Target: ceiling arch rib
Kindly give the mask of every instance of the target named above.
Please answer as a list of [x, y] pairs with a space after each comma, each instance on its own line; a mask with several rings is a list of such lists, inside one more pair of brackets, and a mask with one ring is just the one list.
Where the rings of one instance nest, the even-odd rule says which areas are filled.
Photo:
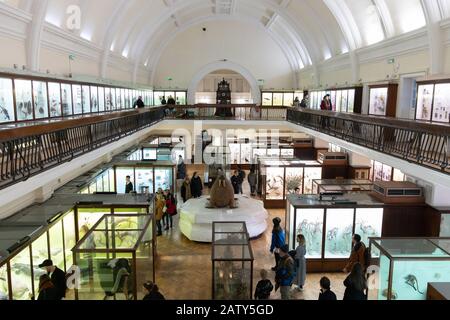
[[440, 22], [442, 18], [441, 9], [437, 1], [431, 1], [421, 0], [422, 7], [427, 25], [429, 42], [430, 54], [430, 72], [434, 75], [443, 73], [445, 64], [444, 47], [442, 39], [442, 31], [440, 27]]
[[[267, 32], [262, 23], [254, 18], [244, 17], [238, 14], [231, 16], [222, 15], [218, 17], [215, 15], [211, 15], [193, 19], [184, 24], [177, 32], [172, 34], [168, 37], [161, 36], [165, 39], [162, 43], [159, 41], [160, 37], [155, 37], [155, 41], [146, 49], [146, 53], [144, 55], [148, 60], [148, 64], [151, 68], [151, 83], [153, 83], [156, 67], [166, 47], [181, 33], [196, 25], [210, 21], [225, 20], [235, 21], [237, 20], [253, 24], [254, 25], [264, 31]], [[298, 62], [299, 57], [294, 55], [295, 54], [285, 40], [269, 31], [269, 36], [275, 41], [282, 51], [290, 65], [294, 75], [295, 76], [299, 66]], [[296, 83], [296, 77], [294, 77], [294, 83]]]
[[27, 41], [27, 63], [28, 67], [33, 71], [39, 71], [40, 53], [40, 49], [42, 32], [46, 13], [48, 4], [48, 0], [34, 0], [32, 8], [32, 19], [31, 23], [28, 28]]
[[347, 42], [348, 48], [351, 50], [356, 50], [362, 46], [362, 38], [357, 25], [352, 15], [350, 10], [344, 0], [334, 1], [336, 0], [323, 0], [326, 5], [332, 13], [337, 21], [342, 31]]
[[385, 34], [385, 38], [389, 38], [395, 36], [395, 29], [392, 17], [388, 7], [385, 0], [373, 0], [376, 7], [380, 16], [380, 18], [383, 24]]

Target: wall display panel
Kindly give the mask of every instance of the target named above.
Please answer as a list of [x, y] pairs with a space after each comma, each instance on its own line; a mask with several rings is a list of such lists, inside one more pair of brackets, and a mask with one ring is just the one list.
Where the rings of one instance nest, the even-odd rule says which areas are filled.
[[117, 167], [115, 172], [116, 172], [117, 194], [123, 194], [125, 193], [126, 181], [126, 177], [130, 175], [131, 181], [135, 186], [134, 181], [134, 169], [132, 168], [123, 168]]
[[330, 98], [333, 109], [335, 112], [337, 109], [337, 91], [336, 91], [327, 92], [330, 94]]
[[108, 111], [112, 110], [112, 99], [111, 88], [105, 88], [105, 110]]
[[32, 86], [30, 80], [26, 80], [16, 79], [15, 81], [14, 79], [16, 105], [17, 119], [19, 121], [32, 120], [34, 117], [33, 113], [32, 92]]
[[32, 286], [32, 280], [33, 282], [31, 271], [31, 259], [29, 247], [27, 247], [18, 253], [15, 257], [10, 260], [11, 276], [11, 288], [13, 300], [30, 300], [33, 295]]
[[399, 182], [405, 181], [406, 178], [402, 171], [398, 170], [399, 169], [395, 169], [394, 168], [393, 173], [392, 181], [401, 181]]
[[90, 87], [88, 86], [82, 86], [82, 100], [83, 110], [83, 114], [87, 114], [91, 112], [91, 106], [90, 91]]
[[120, 89], [120, 93], [121, 101], [120, 105], [122, 109], [124, 108], [128, 108], [126, 101], [125, 89], [121, 88], [123, 89]]
[[354, 113], [355, 101], [355, 89], [352, 89], [348, 90], [348, 107], [347, 112], [352, 113]]
[[383, 164], [378, 162], [374, 162], [373, 168], [374, 172], [374, 181], [383, 181]]
[[0, 78], [0, 123], [11, 122], [15, 121], [14, 106], [13, 91], [12, 80], [7, 78]]
[[[186, 105], [187, 100], [186, 96], [186, 92], [176, 92], [176, 99], [177, 105]], [[151, 105], [151, 103], [149, 100], [148, 105]]]
[[280, 154], [282, 158], [294, 158], [294, 149], [281, 149], [280, 152], [281, 150]]
[[348, 90], [341, 90], [341, 101], [340, 112], [348, 112]]
[[272, 167], [274, 168], [266, 168], [266, 200], [283, 200], [284, 196], [283, 194], [284, 190], [284, 168], [278, 168]]
[[363, 243], [367, 246], [369, 245], [369, 237], [382, 237], [382, 231], [384, 208], [357, 208], [356, 210], [355, 229], [355, 233], [360, 235]]
[[272, 106], [273, 104], [273, 96], [272, 92], [263, 92], [263, 97], [262, 102], [263, 100], [263, 106]]
[[148, 161], [156, 161], [157, 159], [157, 149], [155, 148], [144, 148], [143, 150], [143, 154], [142, 159]]
[[34, 275], [34, 292], [36, 298], [39, 293], [39, 277], [45, 273], [44, 269], [40, 269], [38, 266], [45, 260], [50, 258], [48, 250], [48, 242], [47, 233], [42, 234], [37, 240], [33, 241], [31, 246], [32, 252], [33, 273]]
[[121, 90], [120, 88], [116, 88], [115, 91], [115, 101], [116, 109], [119, 110], [123, 109], [123, 105], [122, 101]]
[[304, 171], [304, 189], [303, 193], [306, 194], [313, 194], [313, 180], [320, 179], [322, 178], [322, 168], [320, 167], [314, 168], [310, 168], [306, 167]]
[[61, 86], [59, 83], [55, 83], [49, 82], [48, 85], [49, 104], [50, 117], [61, 117], [62, 115], [61, 98]]
[[56, 266], [62, 270], [65, 270], [65, 265], [64, 248], [63, 243], [64, 245], [63, 230], [63, 223], [61, 219], [60, 221], [50, 228], [49, 233], [50, 252], [50, 256]]
[[283, 93], [273, 93], [273, 106], [283, 106]]
[[48, 110], [48, 103], [47, 86], [47, 82], [33, 81], [33, 98], [34, 102], [35, 118], [38, 119], [47, 118], [49, 117]]
[[438, 122], [442, 122], [449, 123], [450, 114], [450, 83], [443, 84], [436, 84], [435, 87], [434, 97], [433, 110], [433, 115], [432, 120]]
[[160, 188], [164, 190], [168, 190], [166, 189], [172, 190], [173, 176], [173, 170], [170, 168], [164, 168], [158, 169], [160, 168], [155, 168], [155, 190], [157, 190]]
[[[155, 91], [154, 93], [154, 97], [155, 105], [162, 105], [162, 100], [164, 99], [165, 95], [165, 93], [161, 91]], [[166, 100], [167, 102], [167, 97]]]
[[4, 264], [4, 265], [0, 267], [0, 301], [9, 299], [9, 286], [8, 282], [9, 278], [7, 270], [7, 264]]
[[336, 94], [336, 103], [337, 104], [333, 105], [333, 110], [338, 111], [336, 112], [341, 112], [342, 95], [342, 91], [337, 91]]
[[372, 115], [386, 116], [387, 110], [388, 89], [387, 87], [385, 88], [371, 88], [370, 91], [369, 114]]
[[77, 115], [82, 114], [83, 110], [82, 101], [82, 87], [79, 85], [72, 85], [72, 97], [74, 108], [74, 115]]
[[434, 84], [428, 85], [418, 85], [417, 100], [416, 119], [419, 120], [427, 120], [427, 121], [431, 120], [432, 114], [433, 99], [434, 91]]
[[241, 164], [249, 164], [251, 163], [252, 147], [250, 144], [241, 144], [240, 163]]
[[279, 157], [281, 152], [280, 149], [273, 148], [269, 148], [268, 150], [267, 148], [267, 156], [270, 157]]
[[153, 176], [153, 168], [136, 168], [136, 192], [143, 194], [147, 189], [149, 193], [153, 194], [156, 191], [153, 188], [154, 177]]
[[110, 102], [111, 100], [110, 106], [111, 104], [111, 110], [117, 110], [117, 104], [116, 93], [116, 89], [114, 88], [109, 89], [111, 90], [111, 94], [110, 95], [111, 99]]
[[284, 93], [283, 96], [283, 105], [286, 106], [293, 106], [294, 104], [294, 93]]
[[295, 193], [295, 189], [298, 188], [303, 191], [303, 180], [304, 168], [286, 168], [286, 177], [285, 181], [286, 187], [286, 194]]
[[99, 100], [98, 91], [98, 87], [94, 86], [91, 86], [90, 89], [91, 98], [90, 100], [91, 108], [91, 112], [95, 113], [99, 111]]
[[98, 106], [99, 112], [104, 112], [105, 110], [105, 88], [103, 87], [99, 87], [98, 90]]
[[323, 227], [324, 223], [324, 209], [296, 209], [296, 220], [297, 224], [296, 229], [297, 234], [292, 237], [293, 240], [299, 234], [304, 235], [306, 240], [307, 253], [306, 258], [311, 259], [318, 259], [322, 258]]
[[237, 164], [239, 163], [240, 159], [240, 149], [241, 145], [239, 144], [229, 144], [230, 153], [231, 161], [230, 163]]
[[326, 228], [325, 247], [324, 258], [347, 258], [350, 256], [351, 250], [353, 231], [354, 215], [354, 208], [346, 209], [332, 209], [328, 208], [326, 214]]
[[72, 93], [72, 88], [70, 84], [61, 83], [61, 96], [63, 115], [65, 116], [69, 116], [73, 114]]

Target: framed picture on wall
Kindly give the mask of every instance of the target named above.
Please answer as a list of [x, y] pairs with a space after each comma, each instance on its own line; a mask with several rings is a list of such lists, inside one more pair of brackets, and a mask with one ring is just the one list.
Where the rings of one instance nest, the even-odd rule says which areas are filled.
[[450, 83], [443, 83], [441, 84], [436, 84], [434, 93], [433, 116], [432, 120], [438, 122], [442, 122], [449, 123], [450, 101]]
[[386, 116], [387, 110], [388, 89], [387, 87], [384, 87], [380, 88], [371, 88], [370, 91], [369, 114], [372, 115], [382, 116]]
[[428, 85], [418, 85], [417, 99], [416, 120], [431, 120], [432, 114], [432, 109], [434, 89], [434, 84]]
[[0, 78], [0, 123], [10, 122], [15, 121], [14, 109], [13, 90], [12, 83], [12, 79], [4, 78]]
[[32, 95], [32, 88], [30, 80], [26, 80], [16, 79], [14, 82], [15, 86], [15, 90], [17, 119], [19, 121], [32, 120], [34, 116], [33, 114]]

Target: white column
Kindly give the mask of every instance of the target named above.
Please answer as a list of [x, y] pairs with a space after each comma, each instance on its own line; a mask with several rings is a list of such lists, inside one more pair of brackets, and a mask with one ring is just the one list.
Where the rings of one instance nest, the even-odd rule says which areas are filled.
[[48, 0], [36, 0], [33, 4], [32, 11], [32, 20], [28, 28], [27, 39], [27, 66], [30, 70], [35, 71], [39, 71], [40, 53], [40, 45], [42, 32], [46, 13], [48, 4]]

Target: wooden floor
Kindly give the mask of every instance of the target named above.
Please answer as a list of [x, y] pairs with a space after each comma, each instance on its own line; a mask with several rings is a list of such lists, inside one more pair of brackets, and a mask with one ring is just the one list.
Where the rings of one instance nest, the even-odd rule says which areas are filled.
[[[156, 264], [157, 283], [165, 297], [172, 300], [211, 300], [212, 280], [211, 244], [202, 244], [192, 242], [182, 235], [178, 228], [177, 217], [174, 228], [158, 238], [158, 258]], [[254, 288], [259, 280], [259, 271], [264, 268], [268, 270], [272, 282], [274, 277], [274, 272], [270, 271], [274, 264], [273, 256], [269, 252], [271, 237], [270, 227], [260, 238], [251, 241], [255, 259], [254, 266]], [[304, 292], [293, 292], [293, 299], [304, 300], [317, 300], [319, 293], [319, 279], [325, 275], [329, 277], [332, 283], [332, 289], [337, 294], [338, 299], [342, 299], [344, 291], [343, 282], [345, 278], [345, 274], [308, 274]], [[272, 226], [271, 221], [276, 215], [284, 221], [285, 210], [269, 210], [270, 214], [267, 225]], [[279, 293], [273, 294], [272, 299], [280, 299]], [[244, 186], [244, 192], [248, 190], [248, 186]]]

